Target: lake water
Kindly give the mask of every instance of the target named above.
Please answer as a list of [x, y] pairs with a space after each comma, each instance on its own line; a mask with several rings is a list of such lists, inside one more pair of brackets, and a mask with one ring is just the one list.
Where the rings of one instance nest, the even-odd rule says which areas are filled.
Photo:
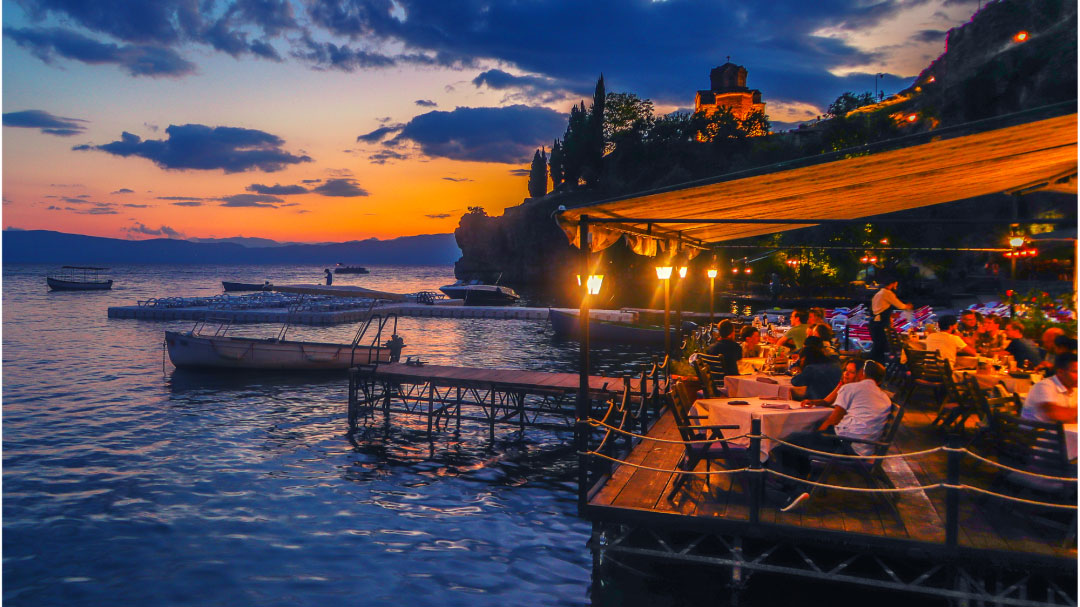
[[[112, 268], [113, 291], [80, 293], [47, 292], [42, 265], [3, 266], [3, 600], [5, 605], [440, 605], [585, 604], [593, 600], [589, 524], [575, 515], [576, 465], [570, 434], [529, 430], [523, 438], [506, 427], [490, 442], [486, 426], [464, 425], [461, 437], [441, 436], [429, 446], [419, 420], [396, 415], [392, 429], [373, 428], [351, 443], [346, 434], [347, 380], [342, 376], [178, 372], [163, 359], [163, 330], [190, 328], [193, 323], [107, 319], [106, 308], [152, 297], [218, 294], [221, 280], [313, 284], [322, 281], [322, 267], [127, 266]], [[403, 318], [399, 327], [411, 353], [433, 363], [575, 371], [577, 344], [554, 342], [546, 322]], [[335, 284], [354, 284], [398, 292], [433, 289], [453, 281], [451, 266], [432, 267], [372, 267], [369, 276], [335, 276]], [[349, 342], [356, 326], [296, 327], [290, 338]], [[597, 355], [600, 371], [614, 372], [648, 359], [625, 351]], [[237, 333], [276, 335], [275, 325], [242, 325]]]

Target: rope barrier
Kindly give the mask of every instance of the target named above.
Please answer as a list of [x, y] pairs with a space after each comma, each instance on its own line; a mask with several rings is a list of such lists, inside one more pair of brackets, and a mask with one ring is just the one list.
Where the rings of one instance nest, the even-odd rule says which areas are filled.
[[1076, 505], [1068, 504], [1058, 504], [1026, 499], [1007, 495], [994, 492], [977, 487], [966, 485], [961, 485], [956, 488], [958, 488], [1019, 503], [1062, 509], [1074, 510], [1078, 509]]
[[762, 434], [760, 438], [771, 440], [777, 443], [782, 444], [801, 451], [817, 454], [833, 458], [873, 460], [880, 459], [889, 459], [921, 456], [937, 452], [946, 449], [943, 447], [937, 447], [920, 451], [903, 453], [876, 455], [862, 455], [837, 453], [817, 450], [806, 447], [780, 439], [772, 437], [766, 434]]
[[755, 472], [755, 470], [746, 467], [735, 469], [726, 469], [714, 471], [690, 471], [679, 469], [665, 469], [641, 465], [622, 460], [593, 451], [578, 452], [579, 455], [594, 456], [616, 463], [639, 469], [663, 473], [680, 474], [687, 474], [699, 476], [703, 476], [719, 474], [732, 474], [746, 471]]
[[688, 441], [667, 439], [638, 434], [609, 425], [597, 420], [591, 418], [586, 421], [590, 425], [596, 427], [601, 427], [633, 437], [645, 440], [649, 440], [662, 443], [687, 445], [694, 444], [701, 444], [724, 443], [750, 437], [749, 433], [729, 438], [713, 439], [705, 439]]
[[946, 487], [945, 483], [938, 483], [911, 487], [895, 488], [869, 488], [853, 487], [823, 483], [785, 474], [772, 469], [764, 468], [767, 473], [796, 482], [824, 488], [864, 493], [894, 493], [924, 491], [931, 489]]
[[973, 457], [978, 460], [996, 467], [1012, 472], [1043, 479], [1064, 482], [1077, 483], [1077, 477], [1062, 477], [1046, 475], [1015, 468], [987, 458], [965, 448], [956, 448], [942, 447], [943, 450], [948, 451], [963, 452]]

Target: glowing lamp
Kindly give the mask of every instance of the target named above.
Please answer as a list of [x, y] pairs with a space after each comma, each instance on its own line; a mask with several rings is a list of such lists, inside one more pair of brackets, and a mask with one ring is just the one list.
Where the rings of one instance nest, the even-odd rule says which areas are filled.
[[870, 259], [870, 263], [872, 264], [876, 264], [878, 262], [878, 258], [874, 257], [871, 257]]
[[933, 83], [937, 80], [936, 79], [934, 76], [930, 76], [928, 80], [927, 79], [927, 83]]
[[745, 274], [751, 274], [752, 270], [750, 267], [748, 267], [744, 269]]
[[[597, 295], [599, 292], [605, 275], [589, 275], [586, 281], [587, 292], [591, 295]], [[581, 284], [581, 276], [577, 274], [577, 280], [579, 287]]]
[[681, 279], [686, 277], [687, 270], [687, 266], [682, 266], [678, 268], [678, 274], [680, 278]]
[[863, 256], [860, 260], [863, 264], [869, 263], [869, 257], [867, 256]]
[[737, 274], [740, 272], [739, 268], [732, 268], [732, 273]]
[[707, 271], [707, 275], [710, 279], [714, 279], [717, 277], [718, 273], [717, 269], [713, 268], [709, 268]]
[[906, 118], [906, 120], [910, 123], [917, 121], [918, 117], [918, 115], [913, 113], [914, 114], [909, 114]]
[[656, 266], [655, 268], [658, 279], [662, 280], [666, 280], [670, 279], [673, 270], [672, 266]]
[[1029, 37], [1029, 33], [1025, 31], [1018, 31], [1013, 37], [1014, 42], [1021, 43], [1026, 41]]
[[883, 238], [882, 240], [881, 238], [880, 244], [885, 245], [889, 245], [889, 239], [887, 238]]
[[1015, 235], [1009, 238], [1008, 242], [1011, 247], [1018, 248], [1024, 245], [1025, 240], [1023, 236]]

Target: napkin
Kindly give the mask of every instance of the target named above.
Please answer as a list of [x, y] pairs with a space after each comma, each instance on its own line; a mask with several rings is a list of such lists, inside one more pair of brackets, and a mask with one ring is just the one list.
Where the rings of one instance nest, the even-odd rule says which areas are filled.
[[763, 402], [761, 405], [762, 408], [775, 409], [782, 409], [787, 410], [791, 408], [789, 404], [785, 403], [773, 402]]
[[777, 384], [780, 383], [773, 379], [766, 377], [757, 377], [756, 381], [763, 383], [770, 384]]

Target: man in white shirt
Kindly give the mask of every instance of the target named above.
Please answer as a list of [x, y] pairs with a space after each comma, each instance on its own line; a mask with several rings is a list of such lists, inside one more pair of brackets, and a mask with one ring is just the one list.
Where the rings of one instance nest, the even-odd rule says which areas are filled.
[[885, 354], [888, 348], [888, 344], [885, 329], [889, 325], [892, 309], [912, 309], [914, 305], [904, 303], [895, 295], [895, 291], [898, 286], [898, 281], [888, 278], [882, 278], [882, 288], [872, 297], [871, 308], [872, 315], [869, 326], [873, 347], [869, 355], [870, 359], [883, 363], [885, 362]]
[[975, 349], [957, 334], [957, 320], [955, 316], [948, 315], [940, 318], [938, 332], [929, 334], [925, 340], [927, 351], [937, 351], [943, 359], [948, 361], [954, 369], [958, 353], [974, 357], [976, 354]]
[[[880, 438], [892, 407], [891, 398], [879, 387], [885, 376], [885, 366], [868, 359], [854, 382], [840, 386], [831, 414], [815, 431], [794, 433], [785, 438], [787, 442], [818, 451], [839, 452], [845, 444], [827, 435], [833, 432], [836, 436], [876, 441]], [[810, 471], [807, 453], [782, 445], [771, 451], [770, 462], [776, 462], [786, 474], [807, 478]], [[801, 491], [789, 495], [783, 511], [790, 511], [808, 498], [809, 493]], [[852, 449], [859, 455], [872, 454], [873, 446], [855, 443], [851, 443]]]
[[1075, 353], [1065, 353], [1057, 356], [1055, 360], [1055, 374], [1035, 384], [1030, 390], [1022, 408], [1021, 417], [1043, 421], [1060, 421], [1066, 423], [1077, 423], [1077, 357]]

